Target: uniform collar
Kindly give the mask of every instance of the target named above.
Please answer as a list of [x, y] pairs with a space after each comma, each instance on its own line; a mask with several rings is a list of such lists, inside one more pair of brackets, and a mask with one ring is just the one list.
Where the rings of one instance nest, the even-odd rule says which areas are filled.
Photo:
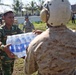
[[14, 28], [12, 25], [10, 29], [8, 29], [6, 25], [4, 27], [5, 30], [13, 30]]

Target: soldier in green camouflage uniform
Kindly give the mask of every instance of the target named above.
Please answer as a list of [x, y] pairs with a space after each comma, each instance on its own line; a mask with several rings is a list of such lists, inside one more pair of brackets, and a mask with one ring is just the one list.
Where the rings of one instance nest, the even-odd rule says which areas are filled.
[[35, 29], [34, 25], [30, 22], [28, 16], [27, 17], [26, 15], [25, 20], [23, 28], [23, 32], [25, 29], [26, 34], [28, 32], [32, 32], [34, 29], [35, 31]]
[[[0, 40], [4, 46], [5, 44], [6, 46], [6, 40], [8, 35], [18, 34], [23, 33], [17, 26], [13, 25], [14, 19], [14, 15], [13, 11], [9, 10], [5, 12], [3, 16], [3, 17], [5, 21], [5, 25], [0, 28]], [[9, 51], [6, 49], [10, 49], [6, 47], [6, 48], [3, 49], [5, 50], [1, 50], [0, 48], [0, 68], [2, 68], [2, 72], [1, 70], [0, 72], [4, 73], [1, 75], [12, 75], [13, 71], [13, 67], [15, 58], [10, 58], [8, 55], [8, 53], [7, 55], [5, 51]], [[11, 53], [11, 52], [10, 51], [10, 53]], [[1, 63], [2, 63], [2, 64], [1, 65]]]

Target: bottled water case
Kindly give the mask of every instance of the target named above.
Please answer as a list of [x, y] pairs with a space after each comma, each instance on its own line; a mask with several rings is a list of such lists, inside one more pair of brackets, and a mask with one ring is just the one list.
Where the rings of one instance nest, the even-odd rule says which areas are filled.
[[30, 32], [31, 33], [27, 33], [19, 34], [15, 35], [7, 36], [6, 44], [11, 44], [9, 47], [10, 51], [14, 53], [18, 58], [20, 58], [24, 56], [27, 56], [26, 51], [26, 50], [30, 43], [36, 36], [34, 33]]

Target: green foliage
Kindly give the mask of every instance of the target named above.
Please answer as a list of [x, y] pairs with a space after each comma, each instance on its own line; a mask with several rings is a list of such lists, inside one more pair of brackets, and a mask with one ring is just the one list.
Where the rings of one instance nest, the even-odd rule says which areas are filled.
[[36, 30], [40, 30], [44, 31], [46, 28], [46, 24], [42, 22], [36, 22], [32, 23], [34, 24]]
[[[35, 22], [33, 23], [35, 27], [35, 28], [43, 31], [46, 30], [46, 23], [40, 22]], [[76, 30], [76, 22], [74, 25], [71, 20], [67, 23], [67, 25], [66, 26], [71, 29]]]
[[12, 5], [14, 9], [14, 10], [16, 13], [17, 15], [19, 11], [21, 12], [22, 7], [23, 3], [21, 2], [19, 1], [21, 0], [13, 0], [13, 5]]
[[74, 22], [73, 24], [71, 20], [67, 25], [67, 27], [71, 29], [76, 30], [76, 22], [74, 25]]

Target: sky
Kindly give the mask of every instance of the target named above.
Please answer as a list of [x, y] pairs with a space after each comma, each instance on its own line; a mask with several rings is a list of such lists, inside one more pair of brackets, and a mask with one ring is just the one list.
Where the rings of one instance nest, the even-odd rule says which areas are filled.
[[[11, 5], [13, 2], [13, 0], [2, 0], [2, 3]], [[70, 0], [68, 1], [72, 4], [70, 5], [76, 4], [76, 0]], [[35, 1], [33, 0], [22, 0], [23, 3], [25, 4], [31, 1]], [[37, 2], [39, 0], [34, 0]], [[21, 1], [21, 0], [20, 0], [20, 1]]]

